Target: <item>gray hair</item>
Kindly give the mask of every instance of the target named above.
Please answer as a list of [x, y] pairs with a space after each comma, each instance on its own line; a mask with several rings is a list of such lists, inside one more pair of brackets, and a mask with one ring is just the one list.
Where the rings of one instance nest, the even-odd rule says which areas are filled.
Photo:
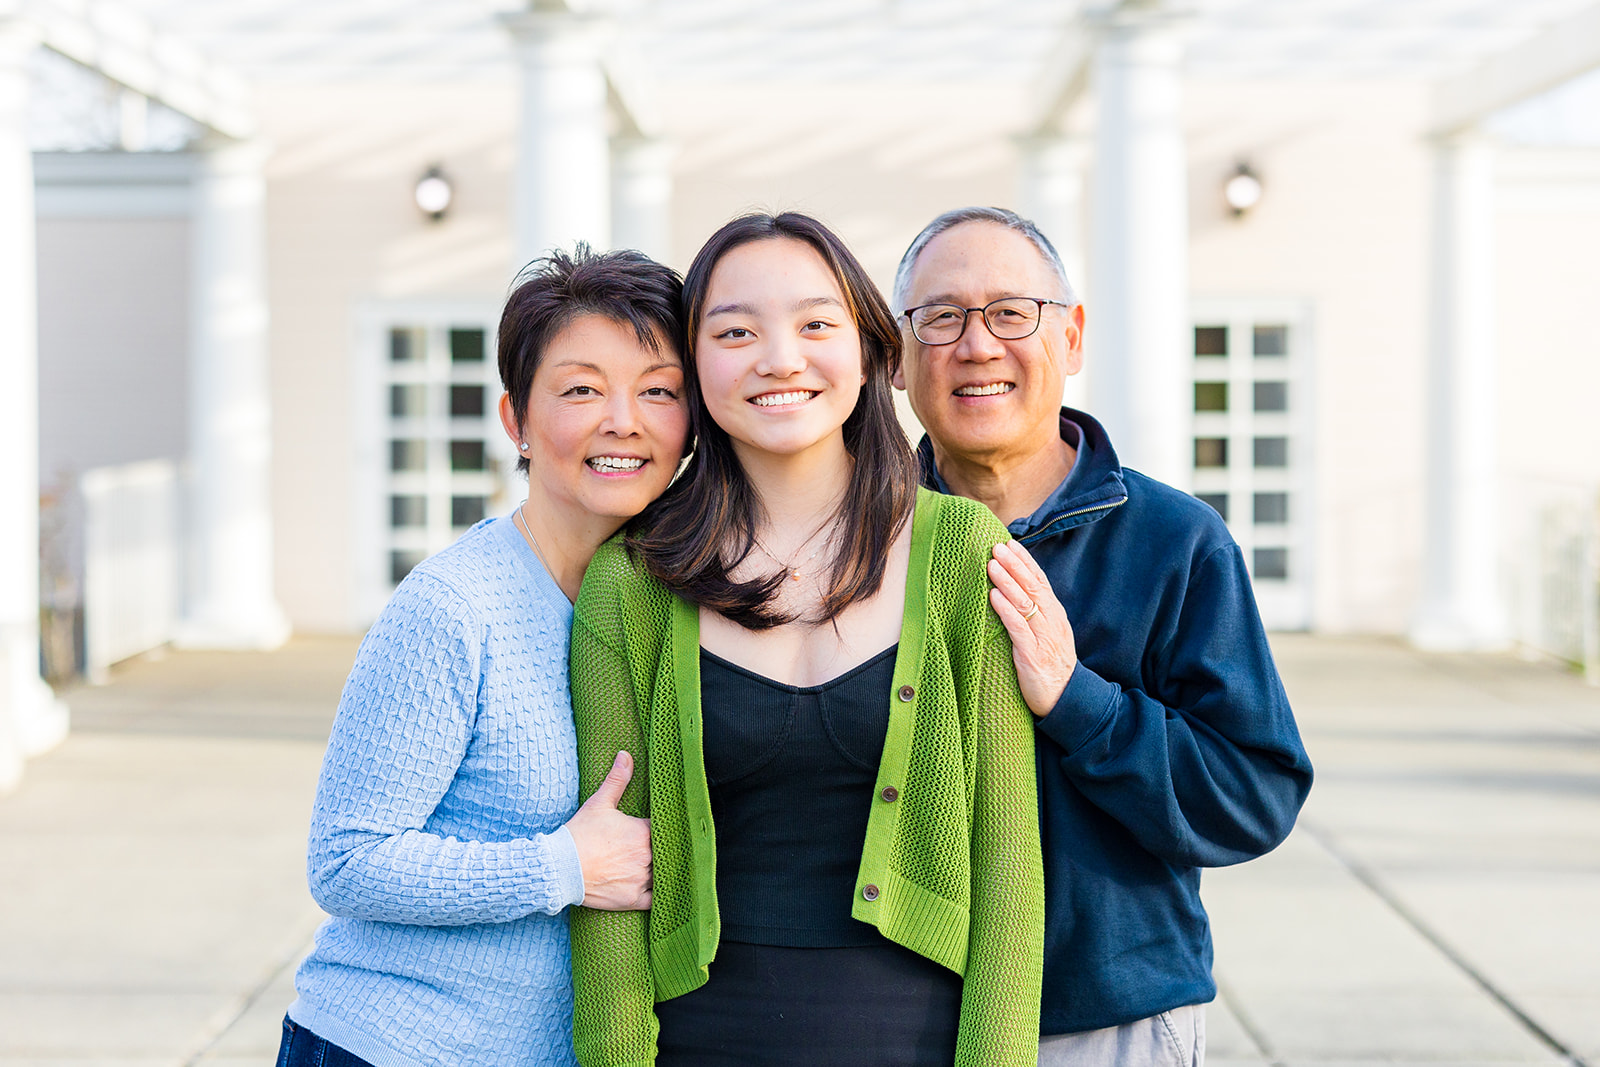
[[1069, 306], [1079, 304], [1078, 299], [1067, 277], [1061, 256], [1033, 221], [1004, 208], [975, 206], [948, 211], [938, 216], [923, 229], [911, 243], [897, 267], [893, 288], [893, 310], [898, 314], [905, 312], [911, 271], [924, 249], [934, 238], [962, 223], [980, 221], [997, 224], [1020, 234], [1031, 242], [1056, 275], [1061, 290], [1060, 299]]

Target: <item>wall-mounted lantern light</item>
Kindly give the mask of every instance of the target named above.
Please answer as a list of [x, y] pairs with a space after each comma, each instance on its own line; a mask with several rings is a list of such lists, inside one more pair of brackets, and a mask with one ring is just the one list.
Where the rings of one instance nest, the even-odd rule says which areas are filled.
[[1226, 180], [1223, 187], [1224, 198], [1232, 214], [1236, 217], [1242, 216], [1252, 209], [1260, 200], [1263, 192], [1262, 182], [1247, 163], [1240, 162], [1235, 170]]
[[429, 167], [418, 180], [414, 189], [414, 199], [419, 210], [435, 221], [443, 219], [452, 202], [454, 194], [453, 185], [437, 164]]

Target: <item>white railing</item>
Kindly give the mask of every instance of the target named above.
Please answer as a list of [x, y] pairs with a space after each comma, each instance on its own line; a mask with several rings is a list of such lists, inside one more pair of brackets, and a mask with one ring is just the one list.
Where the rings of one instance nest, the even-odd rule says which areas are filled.
[[1550, 483], [1526, 483], [1518, 487], [1516, 512], [1522, 519], [1515, 540], [1518, 562], [1514, 570], [1514, 616], [1517, 640], [1524, 648], [1581, 666], [1590, 685], [1600, 685], [1600, 487]]
[[91, 681], [104, 681], [109, 665], [171, 641], [177, 620], [179, 589], [179, 484], [176, 468], [171, 461], [156, 460], [84, 472], [79, 483], [84, 505], [84, 583], [83, 587], [85, 671]]

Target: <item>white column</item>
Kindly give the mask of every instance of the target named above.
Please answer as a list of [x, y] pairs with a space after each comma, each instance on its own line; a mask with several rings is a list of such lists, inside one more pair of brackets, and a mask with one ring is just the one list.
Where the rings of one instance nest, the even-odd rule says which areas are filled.
[[[1090, 145], [1085, 137], [1036, 135], [1021, 140], [1019, 211], [1035, 223], [1056, 248], [1077, 298], [1086, 303], [1084, 201]], [[1063, 403], [1080, 410], [1089, 406], [1089, 380], [1095, 369], [1091, 362], [1081, 373], [1066, 378]]]
[[32, 30], [20, 21], [0, 14], [0, 793], [15, 785], [20, 778], [23, 758], [49, 747], [65, 735], [68, 715], [39, 675], [39, 545], [37, 315], [34, 179], [27, 127], [28, 61], [38, 41]]
[[599, 59], [609, 24], [591, 17], [562, 11], [528, 11], [505, 16], [504, 23], [514, 39], [521, 83], [518, 149], [514, 183], [514, 265], [518, 267], [553, 248], [570, 248], [580, 239], [601, 250], [610, 246], [610, 161], [606, 79]]
[[612, 191], [612, 247], [637, 249], [660, 262], [668, 262], [671, 254], [670, 214], [672, 191], [672, 146], [661, 139], [641, 137], [620, 137], [611, 141]]
[[265, 248], [265, 145], [252, 142], [226, 142], [202, 152], [196, 172], [191, 223], [191, 341], [188, 403], [190, 472], [187, 586], [179, 643], [189, 647], [272, 648], [287, 640], [290, 626], [274, 594], [270, 466], [271, 434]]
[[1176, 23], [1162, 14], [1116, 13], [1108, 19], [1095, 55], [1094, 82], [1097, 104], [1090, 283], [1095, 302], [1087, 308], [1086, 361], [1092, 368], [1091, 409], [1104, 423], [1124, 463], [1184, 489], [1190, 481], [1189, 430], [1191, 421], [1186, 386], [1186, 333], [1188, 326], [1188, 247], [1186, 158], [1182, 124], [1182, 43]]
[[1413, 642], [1424, 648], [1461, 650], [1501, 647], [1508, 641], [1508, 622], [1500, 591], [1497, 420], [1495, 405], [1494, 295], [1494, 155], [1484, 137], [1471, 131], [1437, 141], [1434, 147], [1435, 188], [1433, 217], [1431, 334], [1428, 374], [1427, 506], [1422, 598], [1412, 631]]

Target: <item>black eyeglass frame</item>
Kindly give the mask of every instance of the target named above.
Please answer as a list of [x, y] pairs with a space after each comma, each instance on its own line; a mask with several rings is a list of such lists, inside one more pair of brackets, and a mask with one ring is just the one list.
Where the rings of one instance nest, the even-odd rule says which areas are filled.
[[[1034, 336], [1042, 321], [1042, 308], [1047, 305], [1070, 307], [1075, 306], [1065, 302], [1042, 298], [1018, 296], [1009, 296], [996, 299], [981, 307], [962, 308], [958, 305], [945, 302], [934, 302], [905, 310], [901, 315], [906, 318], [913, 335], [919, 343], [931, 347], [939, 347], [957, 343], [963, 337], [972, 313], [979, 312], [985, 328], [996, 338], [1002, 340], [1019, 340]], [[1033, 301], [1039, 308], [1032, 328], [1027, 333], [1012, 337], [1004, 337], [996, 332], [988, 320], [987, 313], [988, 309], [999, 303], [1020, 300]], [[931, 342], [923, 339], [918, 332], [912, 314], [930, 307], [950, 307], [964, 312], [962, 328], [955, 337], [947, 341]]]

